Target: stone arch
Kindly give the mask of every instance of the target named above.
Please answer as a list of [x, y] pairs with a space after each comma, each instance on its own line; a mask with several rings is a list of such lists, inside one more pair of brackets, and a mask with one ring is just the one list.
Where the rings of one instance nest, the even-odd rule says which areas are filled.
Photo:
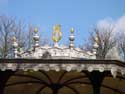
[[[71, 72], [62, 71], [62, 70], [58, 72], [52, 70], [47, 72], [42, 70], [40, 70], [36, 72], [29, 70], [31, 71], [26, 72], [19, 70], [21, 71], [17, 71], [14, 75], [12, 75], [6, 84], [5, 91], [4, 89], [4, 94], [8, 94], [9, 91], [9, 94], [19, 94], [21, 93], [26, 94], [30, 94], [32, 91], [32, 94], [64, 94], [70, 94], [68, 93], [75, 94], [92, 94], [93, 92], [92, 84], [91, 83], [87, 76], [87, 75], [82, 72], [71, 71]], [[15, 87], [16, 85], [16, 89], [15, 91]]]

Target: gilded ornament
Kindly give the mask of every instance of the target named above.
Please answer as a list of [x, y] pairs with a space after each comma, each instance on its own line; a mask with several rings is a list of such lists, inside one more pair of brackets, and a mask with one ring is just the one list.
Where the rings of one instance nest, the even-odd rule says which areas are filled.
[[53, 28], [54, 32], [53, 30], [52, 36], [52, 40], [55, 42], [59, 42], [60, 41], [62, 37], [61, 26], [59, 25], [55, 25]]

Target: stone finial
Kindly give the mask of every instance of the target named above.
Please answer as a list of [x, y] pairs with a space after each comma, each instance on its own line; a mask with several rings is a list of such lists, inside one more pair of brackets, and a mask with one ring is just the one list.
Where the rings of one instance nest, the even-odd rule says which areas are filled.
[[70, 43], [69, 46], [70, 48], [74, 48], [74, 42], [75, 38], [74, 33], [74, 29], [72, 28], [71, 27], [69, 39]]
[[34, 31], [35, 35], [33, 36], [34, 40], [34, 47], [38, 47], [39, 45], [39, 39], [38, 32], [38, 28], [34, 28]]
[[[99, 47], [98, 42], [99, 41], [97, 35], [95, 38], [95, 43], [93, 45], [93, 54], [96, 56], [97, 55], [97, 51], [98, 47]], [[98, 57], [96, 57], [96, 58], [97, 58]]]
[[14, 50], [14, 58], [17, 58], [18, 57], [17, 53], [18, 55], [18, 44], [15, 36], [12, 38], [13, 44], [12, 43]]

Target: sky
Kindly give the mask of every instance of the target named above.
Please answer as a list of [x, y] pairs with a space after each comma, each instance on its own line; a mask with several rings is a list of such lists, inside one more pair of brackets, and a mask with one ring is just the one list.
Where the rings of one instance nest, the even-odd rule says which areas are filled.
[[42, 35], [50, 39], [53, 31], [53, 26], [56, 24], [60, 24], [61, 26], [61, 30], [63, 34], [63, 35], [62, 39], [60, 43], [64, 43], [63, 44], [67, 43], [70, 32], [69, 32], [72, 27], [74, 28], [75, 32], [75, 42], [76, 46], [81, 45], [83, 44], [85, 39], [87, 39], [88, 35], [88, 33], [91, 29], [92, 26], [96, 24], [100, 21], [106, 19], [110, 19], [115, 21], [125, 16], [125, 0], [0, 0], [0, 15], [6, 15], [11, 17], [11, 16], [16, 18], [16, 20], [20, 20], [27, 24], [31, 24], [35, 26], [39, 27], [40, 30], [39, 31]]

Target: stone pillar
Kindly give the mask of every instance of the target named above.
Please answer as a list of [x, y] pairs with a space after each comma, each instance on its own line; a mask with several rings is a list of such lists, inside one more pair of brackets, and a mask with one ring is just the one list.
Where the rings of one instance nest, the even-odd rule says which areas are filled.
[[14, 72], [9, 70], [5, 70], [7, 71], [0, 71], [0, 94], [4, 94], [5, 85], [11, 75], [15, 73]]

